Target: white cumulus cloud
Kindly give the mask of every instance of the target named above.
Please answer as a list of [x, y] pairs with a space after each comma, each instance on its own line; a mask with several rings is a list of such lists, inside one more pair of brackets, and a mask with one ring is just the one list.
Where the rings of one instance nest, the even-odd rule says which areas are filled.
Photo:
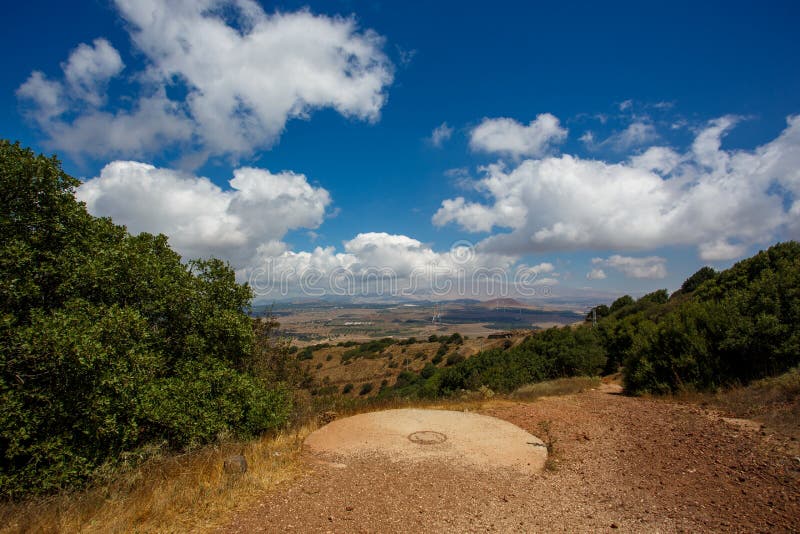
[[[658, 256], [640, 257], [633, 257], [617, 255], [613, 255], [606, 259], [598, 258], [592, 258], [592, 264], [598, 266], [612, 268], [623, 273], [626, 277], [641, 279], [661, 279], [667, 277], [666, 263], [666, 259]], [[596, 268], [588, 274], [594, 273], [594, 277], [587, 276], [587, 278], [594, 279], [603, 279], [606, 275], [602, 269]]]
[[[17, 91], [19, 98], [30, 105], [29, 113], [48, 137], [51, 146], [76, 156], [139, 156], [170, 145], [187, 146], [204, 155], [242, 155], [274, 144], [291, 118], [308, 118], [315, 109], [330, 107], [347, 117], [375, 122], [386, 100], [386, 87], [393, 81], [393, 67], [383, 51], [383, 38], [371, 30], [360, 31], [354, 19], [316, 15], [307, 10], [268, 14], [255, 2], [248, 0], [116, 0], [115, 4], [129, 31], [135, 52], [144, 58], [145, 69], [128, 75], [134, 81], [132, 106], [123, 101], [106, 105], [105, 87], [124, 67], [119, 53], [103, 38], [78, 46], [62, 65], [63, 81], [49, 79], [37, 70]], [[114, 134], [130, 128], [136, 134], [136, 142]], [[173, 87], [185, 96], [168, 98], [166, 89]], [[107, 130], [113, 134], [102, 140]]]
[[552, 146], [565, 140], [568, 132], [565, 128], [562, 128], [558, 118], [548, 112], [539, 115], [526, 126], [510, 118], [486, 118], [476, 127], [471, 131], [470, 146], [473, 150], [510, 156], [515, 158], [524, 157], [538, 157], [548, 152]]
[[310, 251], [295, 251], [264, 247], [258, 262], [240, 273], [240, 277], [249, 281], [260, 298], [276, 297], [278, 293], [312, 295], [335, 294], [353, 296], [379, 293], [392, 296], [433, 295], [446, 298], [515, 295], [532, 296], [542, 291], [541, 286], [558, 284], [552, 264], [544, 263], [535, 266], [515, 265], [517, 258], [477, 251], [467, 244], [457, 242], [449, 251], [437, 252], [431, 246], [409, 236], [382, 232], [364, 232], [343, 243], [342, 252], [333, 247], [317, 247]]
[[229, 190], [223, 190], [208, 179], [133, 161], [114, 161], [103, 168], [99, 176], [84, 183], [78, 188], [77, 197], [86, 203], [88, 210], [96, 216], [111, 216], [117, 223], [126, 225], [131, 232], [163, 233], [169, 237], [171, 245], [187, 258], [215, 256], [231, 261], [235, 267], [247, 267], [259, 253], [282, 253], [285, 248], [280, 241], [289, 230], [299, 228], [315, 228], [322, 222], [331, 197], [325, 189], [310, 185], [304, 175], [290, 172], [272, 173], [268, 170], [245, 167], [234, 170]]
[[594, 268], [587, 273], [586, 278], [590, 280], [602, 280], [607, 278], [607, 276], [603, 269], [599, 268]]
[[787, 117], [787, 126], [777, 138], [751, 151], [722, 149], [722, 137], [736, 122], [735, 118], [725, 117], [712, 121], [700, 132], [688, 152], [679, 154], [666, 147], [655, 147], [628, 161], [617, 163], [582, 159], [568, 155], [525, 160], [510, 168], [500, 162], [483, 168], [484, 176], [474, 187], [486, 197], [486, 201], [469, 201], [463, 197], [444, 200], [432, 220], [438, 226], [453, 222], [470, 231], [489, 231], [495, 228], [508, 228], [510, 232], [493, 234], [478, 245], [481, 250], [507, 254], [521, 254], [552, 250], [579, 250], [650, 249], [672, 245], [695, 245], [703, 259], [730, 259], [740, 256], [749, 245], [768, 242], [783, 235], [796, 237], [800, 207], [800, 116]]
[[617, 152], [625, 152], [637, 147], [643, 146], [651, 143], [658, 139], [658, 134], [654, 126], [647, 122], [637, 121], [630, 124], [623, 130], [613, 133], [601, 141], [597, 141], [593, 133], [589, 131], [583, 134], [580, 139], [590, 150], [596, 150], [604, 148], [609, 148]]
[[105, 84], [124, 69], [124, 64], [117, 50], [106, 39], [98, 38], [91, 45], [81, 44], [71, 53], [66, 64], [62, 65], [65, 81], [75, 96], [95, 106], [102, 104], [105, 100]]
[[436, 147], [441, 147], [444, 142], [450, 139], [454, 131], [452, 127], [448, 126], [447, 122], [443, 122], [433, 130], [429, 139], [431, 144]]

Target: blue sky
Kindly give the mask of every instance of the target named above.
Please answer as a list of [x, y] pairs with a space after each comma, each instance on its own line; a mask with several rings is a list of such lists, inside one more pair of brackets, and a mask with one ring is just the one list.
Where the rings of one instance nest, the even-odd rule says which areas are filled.
[[[789, 119], [800, 113], [800, 7], [796, 2], [544, 3], [501, 2], [483, 3], [345, 2], [301, 3], [106, 1], [72, 3], [32, 1], [5, 8], [2, 38], [7, 54], [0, 80], [2, 135], [43, 151], [60, 153], [68, 172], [87, 181], [79, 195], [96, 215], [110, 215], [134, 231], [164, 231], [183, 255], [218, 255], [230, 260], [243, 279], [268, 258], [289, 269], [389, 267], [402, 274], [424, 262], [445, 262], [453, 242], [476, 243], [474, 267], [532, 268], [553, 295], [636, 292], [662, 287], [673, 289], [704, 263], [721, 268], [774, 242], [800, 236], [799, 124]], [[248, 168], [232, 186], [234, 171]], [[433, 142], [434, 129], [446, 134]]]

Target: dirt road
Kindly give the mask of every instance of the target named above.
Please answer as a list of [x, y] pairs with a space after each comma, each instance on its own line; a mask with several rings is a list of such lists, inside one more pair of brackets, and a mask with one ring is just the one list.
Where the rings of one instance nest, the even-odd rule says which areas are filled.
[[710, 531], [773, 532], [800, 531], [800, 466], [797, 443], [754, 425], [726, 420], [697, 406], [620, 396], [607, 387], [571, 396], [540, 399], [530, 403], [495, 402], [487, 404], [482, 413], [506, 420], [554, 445], [549, 468], [533, 475], [511, 470], [489, 473], [425, 460], [393, 463], [367, 458], [349, 458], [337, 464], [320, 464], [308, 455], [309, 474], [271, 494], [253, 509], [237, 516], [224, 532], [585, 532], [592, 531], [643, 532], [687, 532]]

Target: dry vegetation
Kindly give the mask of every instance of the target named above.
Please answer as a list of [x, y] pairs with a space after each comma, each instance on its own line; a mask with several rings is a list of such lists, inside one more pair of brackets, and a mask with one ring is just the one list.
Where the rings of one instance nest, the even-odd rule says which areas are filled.
[[[306, 421], [277, 436], [268, 436], [245, 443], [227, 443], [208, 447], [186, 454], [151, 459], [139, 467], [110, 474], [107, 482], [99, 483], [87, 490], [17, 503], [5, 503], [0, 507], [0, 533], [39, 533], [72, 532], [98, 533], [145, 532], [214, 532], [235, 513], [252, 506], [263, 495], [304, 472], [300, 457], [303, 439], [317, 427], [316, 414], [310, 406], [304, 406], [295, 416]], [[412, 406], [440, 409], [477, 411], [488, 406], [519, 399], [531, 400], [538, 397], [576, 393], [594, 387], [599, 381], [595, 379], [578, 377], [527, 386], [507, 397], [479, 392], [467, 392], [460, 398], [441, 401], [416, 401], [397, 399], [364, 399], [361, 403], [346, 402], [336, 407], [338, 417], [369, 411]], [[241, 453], [247, 458], [248, 470], [244, 475], [237, 476], [224, 473], [221, 466], [228, 455]]]
[[[394, 344], [386, 348], [379, 354], [373, 357], [360, 357], [342, 361], [342, 355], [348, 351], [349, 347], [333, 346], [314, 350], [313, 358], [304, 362], [305, 367], [322, 386], [335, 386], [340, 393], [344, 385], [351, 382], [354, 386], [350, 396], [358, 396], [361, 386], [365, 383], [372, 383], [375, 387], [372, 394], [377, 394], [381, 380], [387, 380], [389, 384], [393, 384], [400, 373], [407, 370], [418, 374], [425, 365], [433, 360], [441, 344], [437, 342], [422, 341], [409, 345]], [[469, 338], [461, 345], [450, 345], [446, 354], [436, 366], [441, 367], [446, 366], [446, 357], [452, 354], [457, 354], [468, 358], [483, 350], [502, 346], [504, 339]], [[524, 334], [517, 334], [512, 342], [516, 343], [523, 339]]]
[[[217, 527], [232, 513], [251, 505], [259, 496], [302, 472], [298, 459], [303, 439], [314, 428], [308, 424], [292, 432], [272, 437], [265, 437], [246, 443], [230, 443], [207, 447], [191, 453], [154, 459], [137, 468], [116, 474], [114, 479], [83, 491], [0, 506], [0, 533], [86, 532], [91, 533], [210, 531]], [[248, 459], [248, 471], [242, 475], [229, 475], [222, 471], [224, 457], [240, 452]]]
[[531, 401], [541, 397], [556, 396], [579, 393], [599, 386], [601, 381], [596, 377], [582, 377], [577, 377], [565, 378], [527, 385], [518, 389], [513, 393], [512, 397], [517, 399]]
[[682, 392], [674, 397], [678, 400], [703, 405], [720, 411], [729, 416], [754, 420], [781, 434], [800, 441], [800, 368], [795, 368], [781, 375], [756, 381], [745, 387], [731, 388], [715, 393]]
[[[0, 533], [41, 532], [211, 532], [226, 524], [239, 511], [251, 509], [265, 494], [306, 472], [300, 457], [304, 438], [317, 427], [318, 414], [310, 404], [301, 403], [293, 430], [244, 443], [226, 443], [185, 454], [151, 459], [139, 467], [117, 472], [88, 490], [0, 506]], [[676, 397], [662, 398], [709, 406], [731, 415], [756, 419], [787, 435], [797, 435], [800, 392], [800, 372], [796, 369], [779, 377], [758, 381], [745, 388], [737, 388], [715, 394], [684, 393]], [[409, 406], [476, 411], [533, 401], [539, 398], [573, 394], [597, 388], [601, 384], [598, 378], [576, 377], [527, 385], [508, 395], [496, 395], [490, 391], [465, 392], [461, 397], [442, 401], [419, 401], [367, 398], [355, 402], [349, 398], [334, 407], [339, 417], [362, 412]], [[229, 455], [241, 453], [247, 458], [249, 469], [243, 476], [226, 475], [222, 469], [223, 460]], [[548, 444], [553, 459], [547, 467], [554, 471], [559, 453], [556, 440], [546, 428], [536, 428]]]

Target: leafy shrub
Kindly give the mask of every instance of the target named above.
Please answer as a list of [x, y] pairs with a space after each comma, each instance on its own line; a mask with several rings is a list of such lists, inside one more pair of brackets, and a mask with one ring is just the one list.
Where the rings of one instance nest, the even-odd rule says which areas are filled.
[[680, 290], [684, 293], [689, 293], [693, 292], [701, 285], [706, 282], [714, 279], [717, 275], [716, 271], [712, 268], [707, 266], [704, 266], [683, 282]]
[[476, 390], [483, 385], [496, 392], [508, 393], [522, 385], [552, 378], [581, 375], [595, 375], [605, 363], [605, 354], [597, 330], [585, 326], [574, 329], [569, 327], [549, 329], [527, 337], [523, 342], [507, 350], [490, 349], [445, 368], [440, 368], [420, 386], [420, 394], [430, 396], [446, 395], [461, 390]]
[[609, 309], [609, 313], [615, 313], [621, 309], [627, 306], [634, 304], [634, 300], [630, 295], [625, 295], [620, 297], [614, 301], [611, 305]]
[[407, 386], [416, 382], [418, 377], [413, 373], [406, 371], [402, 371], [398, 376], [395, 383], [395, 387], [402, 388]]
[[364, 384], [363, 384], [359, 392], [359, 395], [364, 396], [362, 395], [366, 395], [369, 393], [373, 390], [373, 384], [371, 383], [366, 383]]
[[433, 365], [429, 363], [421, 370], [420, 375], [422, 378], [427, 379], [434, 375], [435, 373], [437, 368]]
[[460, 355], [462, 354], [455, 353], [448, 356], [446, 361], [446, 365], [449, 366], [457, 364], [465, 360], [464, 356]]
[[446, 343], [454, 344], [459, 345], [463, 344], [464, 338], [463, 340], [462, 336], [457, 332], [448, 337]]
[[352, 383], [348, 383], [343, 387], [342, 392], [343, 394], [347, 394], [351, 392], [353, 390], [354, 386]]
[[57, 159], [38, 156], [16, 144], [0, 140], [0, 190], [2, 194], [0, 224], [0, 407], [0, 496], [18, 497], [26, 493], [42, 493], [84, 483], [101, 464], [112, 463], [123, 453], [162, 444], [179, 451], [226, 435], [245, 438], [284, 425], [290, 410], [289, 382], [280, 382], [292, 376], [288, 346], [276, 341], [264, 342], [261, 336], [272, 328], [247, 316], [252, 290], [235, 282], [234, 270], [219, 260], [181, 262], [163, 235], [131, 235], [108, 219], [91, 217], [73, 195], [79, 182], [63, 172]]
[[384, 338], [377, 340], [368, 342], [357, 345], [356, 347], [345, 352], [342, 356], [343, 361], [355, 358], [374, 358], [378, 356], [388, 347], [396, 343], [396, 341], [392, 338]]
[[607, 329], [605, 343], [616, 359], [623, 358], [625, 363], [625, 387], [630, 392], [673, 392], [684, 388], [711, 389], [779, 374], [800, 363], [800, 331], [797, 327], [800, 316], [800, 243], [789, 242], [776, 245], [719, 273], [701, 269], [683, 285], [694, 290], [688, 297], [666, 303], [659, 297], [660, 306], [627, 316], [619, 324]]

